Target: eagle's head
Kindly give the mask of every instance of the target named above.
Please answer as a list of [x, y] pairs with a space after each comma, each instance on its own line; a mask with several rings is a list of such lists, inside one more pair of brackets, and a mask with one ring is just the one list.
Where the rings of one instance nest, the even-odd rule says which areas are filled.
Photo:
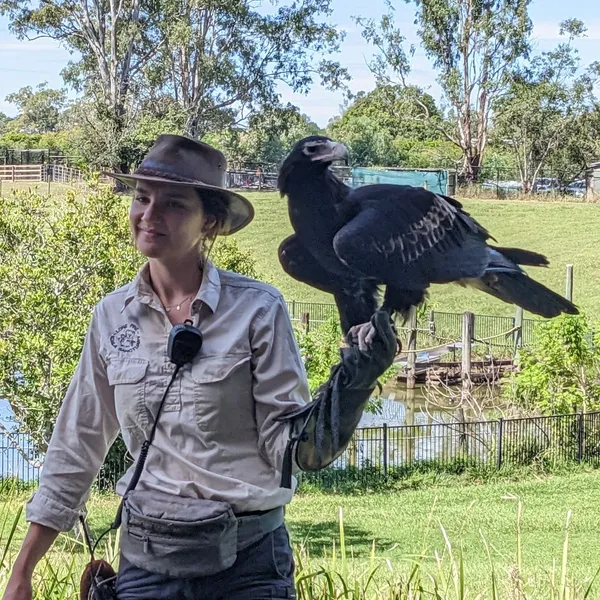
[[343, 161], [347, 164], [349, 156], [347, 148], [342, 143], [338, 143], [325, 136], [313, 135], [299, 140], [294, 146], [283, 162], [279, 171], [278, 187], [282, 196], [286, 193], [288, 177], [296, 170], [304, 176], [325, 171], [333, 161]]

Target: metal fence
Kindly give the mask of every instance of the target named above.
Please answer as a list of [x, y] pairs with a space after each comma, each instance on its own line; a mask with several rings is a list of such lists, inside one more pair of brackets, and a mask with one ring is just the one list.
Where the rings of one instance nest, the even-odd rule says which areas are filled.
[[[474, 341], [483, 343], [494, 348], [513, 348], [515, 341], [515, 329], [517, 322], [515, 317], [483, 315], [474, 314]], [[427, 316], [427, 328], [429, 332], [429, 341], [440, 341], [438, 342], [460, 340], [462, 335], [462, 314], [437, 311], [430, 311]], [[521, 345], [528, 346], [532, 344], [534, 339], [535, 325], [543, 322], [537, 319], [523, 318], [521, 329]], [[423, 319], [418, 326], [422, 330]], [[419, 348], [419, 337], [417, 343]], [[426, 340], [421, 340], [422, 344]]]
[[518, 168], [504, 168], [491, 165], [486, 165], [479, 171], [477, 183], [473, 184], [464, 183], [459, 187], [458, 195], [465, 196], [479, 193], [487, 197], [491, 196], [506, 199], [523, 194], [526, 190], [538, 199], [546, 197], [560, 196], [569, 197], [573, 199], [583, 199], [586, 191], [586, 175], [584, 171], [574, 172], [564, 172], [560, 173], [553, 170], [540, 170], [534, 180], [524, 182]]
[[[467, 467], [484, 467], [497, 470], [506, 465], [523, 466], [541, 462], [548, 464], [585, 462], [594, 466], [600, 466], [600, 412], [467, 422], [447, 421], [434, 421], [430, 416], [425, 423], [393, 426], [357, 428], [345, 452], [330, 466], [320, 471], [301, 474], [301, 481], [326, 488], [351, 483], [364, 485], [401, 479], [416, 468], [442, 468], [457, 470]], [[12, 478], [35, 485], [39, 483], [40, 465], [33, 467], [30, 460], [43, 460], [33, 453], [25, 460], [32, 448], [27, 448], [27, 438], [15, 437], [10, 442], [0, 436], [0, 465], [3, 478]], [[113, 489], [119, 479], [132, 462], [130, 457], [124, 453], [121, 459], [104, 465], [96, 481], [97, 486], [102, 489]], [[25, 442], [22, 447], [15, 447], [15, 441]]]
[[320, 471], [301, 474], [301, 481], [326, 488], [333, 488], [350, 483], [366, 486], [400, 479], [416, 469], [442, 469], [460, 471], [467, 467], [478, 468], [499, 469], [504, 466], [525, 466], [537, 463], [558, 464], [585, 462], [596, 467], [600, 465], [600, 412], [469, 422], [428, 422], [423, 424], [361, 428], [357, 429], [344, 454], [329, 467]]

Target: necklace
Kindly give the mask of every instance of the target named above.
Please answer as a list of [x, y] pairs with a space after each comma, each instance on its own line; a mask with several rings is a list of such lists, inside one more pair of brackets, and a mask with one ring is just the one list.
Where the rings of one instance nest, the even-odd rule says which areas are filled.
[[167, 313], [171, 312], [172, 308], [175, 307], [177, 311], [179, 311], [184, 303], [192, 298], [192, 296], [189, 296], [178, 303], [173, 305], [167, 306], [163, 305]]

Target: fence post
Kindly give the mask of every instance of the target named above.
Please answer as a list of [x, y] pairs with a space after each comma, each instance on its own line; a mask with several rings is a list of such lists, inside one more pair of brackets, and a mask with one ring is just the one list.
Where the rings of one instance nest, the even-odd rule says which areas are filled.
[[469, 312], [463, 313], [462, 328], [462, 356], [461, 373], [462, 387], [461, 400], [465, 401], [469, 398], [471, 391], [471, 348], [474, 330], [474, 314]]
[[301, 315], [301, 323], [305, 325], [305, 332], [309, 334], [310, 328], [310, 314], [307, 312], [303, 312]]
[[514, 353], [516, 354], [517, 349], [522, 346], [522, 340], [523, 318], [524, 312], [523, 307], [517, 306], [514, 319], [514, 327], [517, 328], [513, 335], [514, 343]]
[[436, 329], [435, 324], [435, 311], [430, 309], [429, 314], [429, 329], [431, 341], [432, 344], [436, 343], [435, 342]]
[[573, 302], [573, 264], [567, 264], [566, 269], [566, 297], [569, 301]]
[[502, 465], [502, 457], [503, 435], [503, 426], [504, 420], [501, 416], [498, 421], [498, 425], [497, 434], [498, 438], [497, 443], [497, 468], [500, 469]]
[[292, 300], [292, 318], [293, 320], [296, 316], [296, 301], [294, 300]]
[[414, 389], [416, 381], [416, 347], [417, 309], [414, 305], [410, 308], [408, 321], [407, 348], [407, 389]]
[[387, 481], [388, 467], [388, 427], [387, 423], [383, 423], [383, 469], [384, 481]]
[[584, 431], [584, 415], [582, 411], [578, 415], [578, 462], [581, 462], [583, 459], [583, 453]]

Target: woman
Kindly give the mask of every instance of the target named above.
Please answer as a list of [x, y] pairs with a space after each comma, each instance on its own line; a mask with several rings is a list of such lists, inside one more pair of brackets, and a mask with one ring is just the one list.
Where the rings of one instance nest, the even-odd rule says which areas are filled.
[[[137, 459], [153, 425], [156, 429], [135, 493], [142, 494], [123, 511], [122, 547], [116, 589], [119, 600], [170, 598], [241, 600], [295, 597], [293, 558], [282, 509], [292, 499], [293, 489], [279, 485], [291, 428], [283, 416], [302, 412], [311, 395], [283, 297], [274, 287], [214, 267], [205, 254], [216, 235], [229, 235], [246, 226], [253, 218], [253, 208], [245, 198], [224, 188], [225, 156], [208, 145], [179, 136], [162, 135], [132, 176], [110, 174], [135, 190], [130, 211], [130, 225], [137, 249], [149, 259], [133, 281], [103, 298], [94, 310], [79, 364], [62, 405], [47, 452], [39, 487], [27, 505], [28, 530], [3, 600], [30, 600], [33, 568], [51, 547], [59, 532], [73, 528], [109, 448], [120, 430], [130, 454]], [[183, 512], [211, 513], [200, 523], [224, 523], [211, 548], [214, 526], [183, 540], [160, 537], [160, 528], [143, 541], [134, 536], [136, 509], [143, 513], [145, 503], [156, 508], [153, 519], [172, 517], [175, 505]], [[202, 346], [193, 361], [177, 373], [167, 351], [170, 332], [187, 319], [202, 332]], [[117, 493], [124, 494], [132, 480], [133, 468], [117, 483]], [[197, 546], [199, 537], [209, 545], [203, 551]], [[390, 364], [387, 359], [375, 376]], [[210, 512], [225, 506], [220, 514]]]

